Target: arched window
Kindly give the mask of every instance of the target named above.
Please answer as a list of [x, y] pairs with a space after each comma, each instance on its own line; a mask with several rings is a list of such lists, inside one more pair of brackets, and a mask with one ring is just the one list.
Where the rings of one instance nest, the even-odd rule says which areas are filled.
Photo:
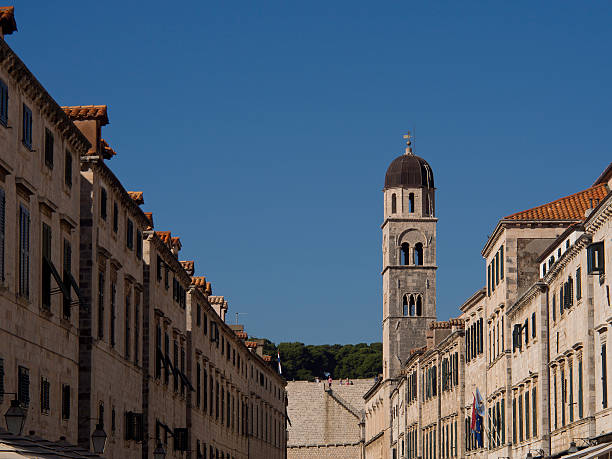
[[415, 316], [416, 312], [415, 304], [415, 300], [413, 295], [410, 295], [409, 307], [410, 315], [411, 316]]
[[403, 316], [408, 316], [409, 312], [408, 299], [407, 295], [404, 295], [403, 300]]
[[414, 212], [414, 201], [415, 203], [414, 193], [410, 193], [409, 196], [409, 212], [412, 213]]
[[423, 265], [423, 247], [422, 243], [417, 243], [414, 248], [414, 264], [418, 266]]
[[402, 243], [401, 245], [402, 259], [402, 264], [405, 265], [409, 265], [410, 257], [410, 247], [408, 243]]
[[391, 211], [394, 215], [397, 211], [397, 198], [395, 193], [393, 193], [392, 196], [391, 203], [391, 207], [392, 207]]
[[417, 295], [416, 306], [416, 315], [418, 316], [422, 316], [422, 299], [420, 295], [418, 297]]

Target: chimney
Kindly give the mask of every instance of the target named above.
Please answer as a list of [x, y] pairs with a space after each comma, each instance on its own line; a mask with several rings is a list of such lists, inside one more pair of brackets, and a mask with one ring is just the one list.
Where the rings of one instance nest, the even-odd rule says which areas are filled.
[[92, 146], [87, 155], [96, 155], [105, 157], [105, 159], [110, 159], [111, 154], [107, 154], [107, 149], [101, 137], [101, 127], [109, 124], [106, 105], [85, 105], [81, 106], [67, 106], [61, 107], [90, 142]]
[[16, 22], [14, 16], [14, 7], [0, 7], [0, 38], [4, 39], [4, 35], [9, 35], [18, 30], [17, 29]]

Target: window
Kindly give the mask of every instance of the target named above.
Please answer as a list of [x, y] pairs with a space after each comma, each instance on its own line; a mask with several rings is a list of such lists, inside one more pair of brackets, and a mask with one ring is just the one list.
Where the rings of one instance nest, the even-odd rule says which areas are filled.
[[422, 300], [420, 295], [418, 295], [416, 301], [416, 316], [422, 316]]
[[196, 315], [196, 322], [197, 326], [201, 326], [201, 305], [199, 304], [197, 304]]
[[71, 390], [69, 385], [63, 385], [62, 388], [62, 419], [70, 419], [70, 406]]
[[604, 274], [605, 270], [604, 261], [604, 242], [600, 241], [589, 245], [587, 249], [588, 274]]
[[134, 322], [134, 362], [138, 365], [139, 357], [139, 349], [140, 335], [139, 331], [140, 309], [140, 292], [135, 292], [135, 299]]
[[50, 410], [50, 385], [49, 381], [45, 378], [41, 376], [40, 395], [40, 401], [41, 413], [48, 414]]
[[98, 279], [98, 339], [103, 339], [104, 335], [104, 291], [105, 277], [104, 272], [100, 271]]
[[8, 121], [8, 88], [6, 84], [3, 80], [0, 80], [0, 123], [7, 127]]
[[555, 321], [556, 319], [556, 297], [554, 291], [552, 294], [552, 320]]
[[514, 444], [518, 443], [517, 432], [517, 419], [516, 412], [517, 406], [516, 401], [516, 397], [513, 397], [512, 404], [512, 434], [513, 442]]
[[405, 266], [410, 264], [410, 248], [409, 244], [405, 242], [401, 244], [402, 260], [402, 265], [406, 265]]
[[42, 281], [41, 302], [44, 309], [49, 310], [51, 306], [51, 265], [50, 267], [52, 237], [51, 228], [46, 223], [42, 223], [42, 258], [41, 262], [42, 268]]
[[197, 363], [196, 368], [196, 405], [199, 409], [201, 402], [201, 368], [200, 363]]
[[522, 442], [524, 438], [523, 433], [523, 397], [519, 394], [518, 401], [518, 424], [519, 438], [519, 442]]
[[52, 169], [53, 167], [53, 160], [54, 138], [52, 133], [45, 127], [45, 133], [44, 152], [45, 162], [46, 166]]
[[414, 213], [414, 210], [415, 198], [413, 193], [410, 193], [409, 196], [409, 211], [410, 213]]
[[566, 404], [566, 388], [565, 371], [562, 367], [560, 371], [561, 389], [561, 425], [565, 427], [566, 419], [566, 414], [565, 410]]
[[202, 408], [205, 413], [207, 412], [208, 406], [208, 374], [206, 368], [204, 368], [203, 372], [203, 376], [202, 380], [203, 384], [202, 391]]
[[100, 215], [103, 220], [107, 220], [107, 192], [105, 188], [101, 188], [100, 205]]
[[572, 422], [574, 421], [574, 407], [573, 386], [573, 366], [571, 363], [569, 366], [569, 421]]
[[118, 221], [119, 217], [118, 212], [118, 206], [117, 202], [114, 202], [113, 205], [113, 230], [116, 234], [118, 231]]
[[161, 258], [158, 254], [157, 256], [156, 269], [156, 273], [157, 281], [161, 283], [162, 277], [163, 263]]
[[532, 315], [531, 321], [532, 325], [531, 327], [532, 338], [536, 339], [536, 315], [535, 311]]
[[582, 363], [582, 359], [579, 359], [578, 362], [578, 416], [581, 420], [583, 417], [583, 390]]
[[558, 399], [557, 392], [558, 394], [557, 387], [557, 375], [556, 371], [553, 371], [553, 384], [554, 404], [553, 402], [554, 410], [554, 428], [557, 429], [558, 427]]
[[416, 245], [415, 243], [414, 254], [414, 264], [418, 266], [423, 265], [423, 244], [421, 243], [417, 243]]
[[29, 263], [30, 259], [29, 254], [30, 242], [29, 238], [30, 226], [30, 215], [28, 210], [22, 205], [20, 205], [20, 229], [19, 252], [20, 260], [19, 267], [20, 265], [19, 280], [19, 295], [28, 298], [29, 296]]
[[128, 218], [127, 220], [126, 237], [126, 242], [127, 248], [131, 250], [133, 249], [134, 241], [134, 231], [133, 224], [132, 220]]
[[536, 389], [534, 386], [531, 391], [532, 401], [532, 433], [533, 437], [537, 437], [537, 402]]
[[603, 408], [607, 408], [608, 403], [607, 390], [607, 363], [606, 342], [601, 347], [601, 368], [602, 374], [601, 378], [602, 388], [602, 404]]
[[491, 265], [488, 265], [487, 270], [487, 293], [489, 297], [491, 294]]
[[138, 259], [142, 259], [142, 233], [140, 229], [137, 229], [136, 234], [136, 255]]
[[576, 299], [577, 301], [581, 299], [582, 295], [581, 288], [581, 269], [579, 266], [576, 271]]
[[397, 198], [395, 193], [393, 193], [391, 202], [392, 201], [391, 205], [392, 209], [391, 211], [394, 215], [396, 213], [397, 209]]
[[32, 125], [33, 121], [32, 114], [31, 110], [23, 103], [23, 109], [22, 132], [22, 141], [25, 146], [30, 150], [32, 149]]
[[0, 282], [4, 282], [5, 278], [5, 235], [6, 228], [5, 224], [6, 208], [6, 201], [4, 189], [0, 188]]
[[111, 282], [111, 293], [110, 316], [110, 344], [113, 348], [115, 344], [115, 330], [116, 308], [116, 282]]
[[528, 440], [530, 437], [531, 430], [530, 427], [530, 417], [529, 419], [530, 413], [529, 405], [530, 399], [530, 394], [527, 390], [524, 394], [525, 419], [525, 438]]
[[17, 398], [22, 406], [28, 406], [30, 401], [29, 388], [30, 382], [29, 375], [29, 371], [26, 367], [20, 366], [18, 368], [18, 377]]
[[66, 150], [65, 152], [64, 173], [64, 177], [65, 185], [69, 187], [70, 189], [72, 186], [72, 155], [70, 151]]
[[498, 285], [499, 283], [500, 278], [499, 273], [499, 253], [498, 251], [495, 255], [494, 261], [495, 271], [495, 285]]
[[130, 359], [131, 327], [131, 321], [130, 317], [131, 309], [131, 293], [128, 289], [128, 293], [125, 298], [125, 345], [124, 343], [125, 349], [125, 359], [128, 360]]
[[504, 246], [502, 245], [499, 250], [500, 258], [499, 257], [500, 265], [500, 279], [503, 279], [504, 277]]
[[403, 316], [408, 316], [409, 314], [408, 295], [404, 295], [403, 300]]

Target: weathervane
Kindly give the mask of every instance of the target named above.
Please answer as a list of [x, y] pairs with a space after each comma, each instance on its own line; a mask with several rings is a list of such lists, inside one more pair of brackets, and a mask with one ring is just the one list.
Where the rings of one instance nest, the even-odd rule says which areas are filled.
[[405, 152], [406, 155], [411, 155], [413, 154], [411, 144], [412, 146], [411, 138], [412, 140], [412, 136], [410, 131], [408, 129], [407, 134], [403, 135], [403, 137], [406, 141], [406, 145], [407, 145]]

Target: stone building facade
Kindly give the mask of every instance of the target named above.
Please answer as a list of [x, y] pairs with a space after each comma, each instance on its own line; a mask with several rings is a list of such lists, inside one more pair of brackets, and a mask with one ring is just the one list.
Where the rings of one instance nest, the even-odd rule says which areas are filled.
[[0, 277], [0, 409], [3, 415], [15, 398], [26, 414], [24, 432], [32, 442], [43, 439], [92, 450], [92, 432], [102, 430], [106, 433], [105, 458], [152, 458], [155, 448], [163, 447], [167, 457], [194, 459], [284, 459], [286, 446], [286, 383], [257, 342], [251, 342], [242, 328], [231, 328], [224, 322], [229, 302], [222, 296], [212, 296], [212, 286], [203, 276], [195, 276], [194, 261], [180, 261], [181, 240], [169, 231], [156, 231], [151, 213], [143, 212], [144, 193], [128, 191], [108, 166], [116, 153], [102, 137], [102, 128], [109, 123], [107, 106], [99, 105], [59, 107], [3, 39], [16, 30], [13, 8], [0, 8]]
[[[610, 365], [606, 334], [611, 324], [609, 285], [605, 271], [611, 264], [612, 163], [593, 184], [584, 190], [543, 205], [505, 217], [498, 222], [481, 253], [485, 262], [484, 285], [461, 306], [458, 318], [443, 322], [435, 322], [435, 310], [424, 327], [427, 331], [405, 330], [399, 325], [387, 329], [383, 322], [384, 359], [383, 378], [366, 393], [366, 459], [482, 457], [561, 457], [589, 447], [597, 448], [598, 454], [612, 449], [612, 425], [610, 421], [609, 391]], [[419, 271], [409, 271], [405, 279], [388, 282], [383, 263], [383, 318], [390, 316], [390, 304], [397, 300], [396, 290], [402, 285], [430, 285], [436, 278], [424, 278]], [[426, 178], [431, 169], [423, 170], [423, 161], [408, 162], [399, 175], [397, 196], [412, 193], [413, 177]], [[402, 253], [401, 239], [387, 235], [383, 224], [383, 259], [387, 260], [393, 244]], [[384, 208], [385, 216], [398, 205], [385, 188]], [[421, 182], [422, 195], [427, 196], [427, 183], [433, 184], [433, 174], [430, 181]], [[389, 168], [386, 179], [396, 171], [397, 158]], [[405, 349], [399, 344], [411, 342]]]

